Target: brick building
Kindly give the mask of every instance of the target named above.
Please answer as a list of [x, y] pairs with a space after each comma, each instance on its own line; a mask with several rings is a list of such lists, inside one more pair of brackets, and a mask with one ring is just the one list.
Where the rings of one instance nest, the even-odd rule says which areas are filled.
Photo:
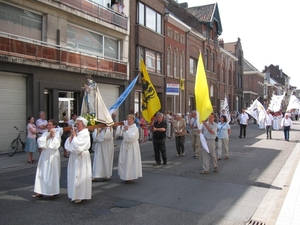
[[235, 97], [234, 102], [235, 100], [235, 105], [234, 109], [240, 112], [243, 107], [243, 101], [244, 103], [243, 94], [243, 67], [244, 59], [242, 46], [240, 38], [235, 42], [226, 43], [225, 44], [223, 40], [220, 41], [220, 46], [222, 47], [235, 56], [238, 60], [235, 66], [235, 78], [234, 82], [235, 92]]
[[[132, 80], [139, 72], [140, 68], [139, 63], [140, 57], [143, 57], [145, 63], [151, 80], [161, 101], [162, 106], [165, 105], [165, 75], [163, 58], [165, 49], [164, 24], [165, 23], [164, 18], [165, 6], [167, 2], [163, 0], [158, 0], [154, 1], [150, 0], [144, 0], [142, 1], [130, 1], [130, 13], [131, 17], [130, 24], [130, 32], [129, 47], [130, 45], [129, 56], [130, 67], [129, 74], [129, 79]], [[126, 105], [125, 112], [141, 112], [142, 93], [141, 80], [139, 78], [134, 90], [130, 95]]]
[[264, 104], [264, 85], [265, 75], [254, 67], [254, 66], [245, 59], [244, 60], [243, 66], [244, 64], [243, 72], [244, 70], [243, 77], [243, 89], [244, 101], [243, 108], [247, 108], [248, 107], [257, 99], [263, 104]]
[[[109, 9], [106, 3], [113, 4], [113, 1], [104, 1], [67, 0], [53, 1], [35, 0], [26, 0], [20, 1], [16, 0], [6, 1], [0, 0], [0, 76], [1, 84], [0, 95], [2, 128], [0, 132], [1, 145], [0, 152], [7, 151], [9, 144], [16, 135], [15, 126], [26, 129], [27, 117], [33, 115], [37, 119], [40, 110], [46, 111], [46, 117], [61, 120], [63, 112], [69, 116], [73, 112], [80, 113], [82, 98], [82, 91], [81, 86], [87, 74], [91, 75], [98, 84], [103, 98], [108, 108], [114, 103], [122, 92], [128, 82], [128, 61], [129, 39], [128, 18]], [[122, 106], [119, 114], [124, 114], [124, 106]], [[125, 5], [129, 4], [129, 0], [125, 0]], [[125, 15], [129, 13], [125, 6]]]
[[236, 98], [234, 82], [236, 78], [237, 58], [229, 52], [219, 46], [219, 37], [222, 33], [222, 27], [218, 4], [212, 4], [201, 6], [186, 8], [187, 4], [180, 5], [175, 2], [170, 0], [167, 9], [179, 19], [191, 28], [191, 30], [187, 32], [186, 55], [186, 78], [185, 82], [186, 88], [185, 100], [186, 110], [189, 111], [195, 109], [194, 90], [196, 70], [200, 50], [202, 53], [203, 60], [206, 70], [206, 74], [208, 82], [209, 92], [214, 111], [219, 112], [221, 105], [224, 100], [226, 93], [231, 109], [235, 108], [235, 104], [234, 99]]

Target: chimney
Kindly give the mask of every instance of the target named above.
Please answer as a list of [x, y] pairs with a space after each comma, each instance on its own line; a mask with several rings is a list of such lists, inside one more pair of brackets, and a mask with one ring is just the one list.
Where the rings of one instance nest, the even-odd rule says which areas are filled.
[[182, 3], [179, 4], [179, 5], [184, 8], [188, 8], [188, 3], [186, 2]]
[[224, 48], [224, 40], [223, 39], [219, 39], [219, 46], [223, 48]]

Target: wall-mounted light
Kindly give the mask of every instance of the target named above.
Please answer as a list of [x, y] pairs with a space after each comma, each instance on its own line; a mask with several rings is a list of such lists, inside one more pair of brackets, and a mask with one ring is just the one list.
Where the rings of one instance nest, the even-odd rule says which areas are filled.
[[164, 20], [167, 21], [168, 21], [169, 16], [169, 12], [165, 12], [164, 15]]

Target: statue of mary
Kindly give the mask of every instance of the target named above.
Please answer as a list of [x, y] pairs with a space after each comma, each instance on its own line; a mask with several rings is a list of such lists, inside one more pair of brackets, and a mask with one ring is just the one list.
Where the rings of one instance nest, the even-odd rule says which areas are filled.
[[98, 87], [97, 83], [94, 81], [90, 75], [86, 76], [87, 83], [83, 85], [82, 89], [84, 90], [84, 96], [81, 109], [81, 115], [88, 113], [89, 114], [95, 114], [96, 121], [102, 123], [107, 124], [105, 125], [110, 126], [114, 123], [110, 114], [103, 100], [99, 90]]

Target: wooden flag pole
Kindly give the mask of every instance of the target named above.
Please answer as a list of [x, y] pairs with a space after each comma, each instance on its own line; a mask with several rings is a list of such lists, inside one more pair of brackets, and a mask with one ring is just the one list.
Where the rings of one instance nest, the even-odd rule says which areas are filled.
[[[89, 126], [87, 128], [92, 131], [97, 128], [101, 128], [106, 127], [108, 126], [105, 124], [95, 124], [97, 125]], [[72, 130], [72, 126], [67, 126], [69, 127], [65, 127], [64, 126], [63, 131], [70, 131]], [[117, 122], [113, 124], [112, 127], [118, 126], [120, 125], [124, 125], [124, 123], [122, 122]]]

